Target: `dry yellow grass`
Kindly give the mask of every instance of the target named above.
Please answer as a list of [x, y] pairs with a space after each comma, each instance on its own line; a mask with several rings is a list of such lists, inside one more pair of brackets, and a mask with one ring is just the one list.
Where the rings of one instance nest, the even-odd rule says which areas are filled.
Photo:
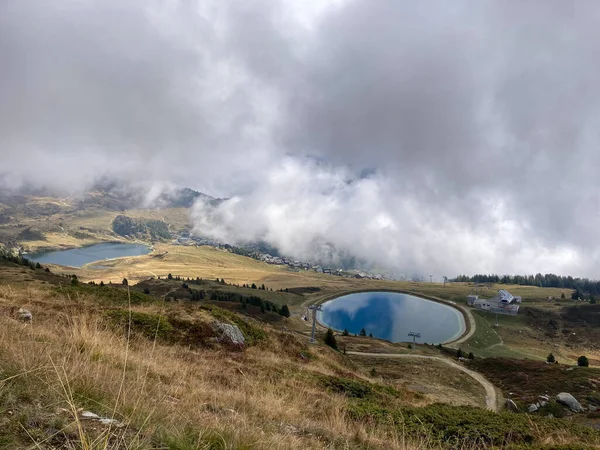
[[[417, 435], [404, 435], [394, 423], [356, 420], [348, 413], [351, 399], [328, 390], [319, 384], [320, 376], [347, 377], [382, 384], [392, 383], [402, 395], [388, 400], [390, 409], [442, 401], [458, 402], [459, 392], [481, 393], [464, 388], [465, 380], [457, 378], [451, 390], [442, 390], [442, 376], [453, 377], [452, 371], [422, 370], [403, 376], [407, 368], [389, 366], [371, 377], [368, 366], [361, 366], [322, 345], [307, 347], [306, 342], [288, 333], [282, 334], [264, 325], [268, 339], [242, 352], [231, 352], [221, 348], [204, 348], [165, 344], [117, 331], [106, 322], [101, 303], [85, 294], [58, 295], [45, 284], [0, 284], [0, 426], [0, 448], [7, 437], [3, 432], [9, 428], [16, 437], [6, 448], [144, 449], [149, 448], [198, 449], [297, 449], [325, 448], [414, 449], [442, 448], [427, 439], [427, 430]], [[135, 311], [155, 314], [175, 310], [191, 316], [208, 319], [205, 312], [192, 305], [186, 306], [158, 303], [134, 306]], [[96, 423], [77, 420], [78, 408], [88, 409], [106, 417], [113, 417], [126, 425], [121, 428], [102, 427]], [[32, 324], [24, 324], [11, 318], [16, 307], [26, 307], [35, 314]], [[436, 391], [429, 396], [420, 395], [409, 389], [418, 377]], [[566, 443], [573, 442], [574, 436], [567, 434], [559, 438]], [[467, 442], [454, 448], [483, 448]], [[558, 436], [544, 437], [550, 444], [557, 443]], [[310, 355], [307, 361], [298, 357], [298, 351]], [[396, 373], [394, 377], [386, 376], [385, 371]]]
[[[223, 448], [285, 449], [294, 448], [325, 448], [333, 444], [342, 448], [362, 447], [377, 448], [426, 448], [426, 442], [407, 442], [393, 427], [360, 425], [347, 418], [345, 397], [325, 393], [304, 380], [319, 374], [335, 374], [343, 368], [327, 348], [317, 347], [314, 361], [308, 365], [286, 355], [286, 350], [278, 339], [272, 337], [267, 345], [250, 348], [244, 354], [161, 345], [144, 339], [115, 334], [94, 311], [86, 298], [56, 298], [36, 288], [15, 288], [0, 285], [0, 360], [3, 366], [0, 375], [0, 392], [13, 382], [30, 391], [28, 397], [40, 402], [27, 412], [29, 421], [64, 419], [64, 423], [54, 436], [41, 437], [39, 432], [32, 431], [31, 449], [57, 443], [75, 448], [102, 448], [114, 445], [118, 448], [150, 448], [156, 436], [167, 435], [175, 441], [191, 430], [216, 436], [226, 444]], [[107, 417], [114, 417], [126, 424], [126, 428], [110, 429], [93, 427], [77, 420], [70, 405], [84, 407]], [[33, 324], [24, 324], [8, 317], [7, 310], [24, 305], [34, 312]]]

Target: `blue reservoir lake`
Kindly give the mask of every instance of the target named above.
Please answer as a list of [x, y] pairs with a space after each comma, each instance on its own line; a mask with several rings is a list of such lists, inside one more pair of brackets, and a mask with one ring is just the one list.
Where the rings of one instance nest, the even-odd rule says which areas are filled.
[[81, 248], [56, 251], [33, 253], [26, 255], [28, 259], [41, 264], [56, 264], [73, 267], [81, 267], [86, 264], [97, 261], [114, 258], [132, 256], [138, 256], [147, 254], [151, 251], [148, 246], [140, 244], [104, 243]]
[[322, 311], [318, 313], [318, 320], [324, 325], [340, 331], [347, 329], [350, 334], [358, 334], [363, 327], [367, 334], [371, 333], [375, 337], [395, 342], [401, 342], [412, 341], [412, 337], [407, 336], [409, 332], [417, 332], [421, 334], [421, 338], [416, 342], [442, 343], [454, 340], [461, 336], [466, 330], [464, 318], [461, 312], [455, 308], [444, 304], [406, 294], [389, 292], [364, 292], [346, 295], [327, 302], [322, 305]]

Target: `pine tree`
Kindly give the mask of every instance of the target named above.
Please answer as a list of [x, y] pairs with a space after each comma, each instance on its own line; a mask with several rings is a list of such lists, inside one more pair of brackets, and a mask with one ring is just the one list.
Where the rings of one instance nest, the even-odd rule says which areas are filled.
[[556, 360], [554, 355], [552, 354], [554, 353], [551, 353], [547, 356], [546, 361], [549, 363], [555, 363]]
[[580, 356], [577, 361], [577, 365], [581, 367], [588, 367], [589, 365], [589, 361], [587, 357], [585, 356]]
[[464, 355], [461, 349], [460, 348], [458, 349], [456, 354], [457, 358], [461, 358], [465, 356]]
[[167, 277], [169, 279], [167, 280], [172, 280], [173, 278], [172, 274], [170, 272]]
[[122, 282], [122, 283], [124, 286], [128, 286], [128, 281], [125, 277]]
[[279, 314], [285, 317], [290, 317], [290, 312], [288, 307], [285, 303], [281, 308], [279, 312]]
[[257, 289], [257, 287], [255, 283], [252, 283], [251, 288], [253, 289]]
[[347, 329], [344, 329], [342, 335], [345, 336], [349, 336], [349, 333]]
[[469, 352], [468, 357], [468, 359], [473, 360], [474, 360], [475, 356], [474, 356], [473, 352]]
[[373, 337], [372, 333], [369, 333], [369, 337], [372, 338]]
[[336, 350], [338, 350], [336, 339], [334, 335], [332, 328], [328, 328], [326, 335], [324, 340], [325, 344]]
[[359, 336], [366, 336], [366, 331], [363, 327], [359, 333]]

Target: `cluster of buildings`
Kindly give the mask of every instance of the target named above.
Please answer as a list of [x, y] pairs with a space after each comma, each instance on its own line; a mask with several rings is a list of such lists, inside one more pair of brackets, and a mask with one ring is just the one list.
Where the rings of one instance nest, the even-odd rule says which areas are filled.
[[[327, 267], [281, 256], [275, 256], [257, 251], [250, 251], [242, 253], [269, 264], [280, 265], [286, 265], [292, 269], [297, 270], [304, 270], [350, 278], [368, 279], [379, 280], [387, 279], [382, 275], [354, 269], [352, 270], [345, 270]], [[191, 235], [187, 232], [184, 232], [179, 235], [173, 235], [172, 245], [195, 246], [204, 245], [223, 248], [229, 251], [233, 251], [233, 247], [225, 245], [218, 241], [203, 237], [198, 237]]]
[[348, 278], [352, 278], [381, 280], [385, 279], [382, 275], [370, 273], [364, 271], [360, 271], [355, 269], [351, 270], [345, 270], [326, 267], [316, 264], [294, 260], [285, 257], [273, 256], [269, 254], [262, 253], [258, 253], [258, 259], [269, 264], [282, 265], [286, 265], [293, 269], [304, 270], [310, 270], [315, 272], [340, 276]]
[[521, 296], [514, 296], [505, 290], [501, 289], [496, 296], [490, 299], [482, 299], [477, 295], [469, 295], [467, 298], [468, 305], [474, 308], [495, 313], [513, 315], [517, 315], [519, 310], [519, 306], [522, 300]]

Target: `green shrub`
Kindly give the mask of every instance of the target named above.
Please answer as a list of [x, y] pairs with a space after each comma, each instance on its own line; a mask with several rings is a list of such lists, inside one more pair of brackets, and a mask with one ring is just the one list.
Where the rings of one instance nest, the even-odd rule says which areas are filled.
[[560, 418], [564, 417], [566, 414], [564, 409], [561, 405], [554, 401], [550, 401], [545, 406], [539, 407], [538, 414], [542, 416], [547, 416], [551, 414], [553, 417]]
[[420, 408], [403, 408], [394, 410], [382, 405], [354, 402], [348, 406], [348, 415], [355, 420], [373, 422], [396, 423], [400, 432], [413, 437], [424, 437], [443, 446], [443, 448], [475, 448], [492, 446], [502, 448], [529, 448], [533, 445], [542, 443], [537, 438], [555, 433], [559, 436], [569, 435], [578, 442], [580, 449], [582, 443], [595, 443], [599, 437], [598, 431], [565, 421], [508, 412], [496, 413], [469, 406], [455, 406], [444, 404], [435, 404]]
[[324, 340], [325, 344], [329, 346], [335, 350], [338, 350], [337, 342], [334, 334], [332, 329], [328, 327]]
[[581, 367], [588, 367], [589, 365], [589, 361], [587, 357], [585, 356], [580, 356], [577, 361], [577, 365]]
[[556, 360], [554, 355], [552, 354], [554, 353], [551, 353], [547, 356], [546, 361], [549, 363], [554, 363]]
[[285, 317], [290, 317], [290, 312], [288, 307], [285, 303], [280, 309], [279, 314]]

